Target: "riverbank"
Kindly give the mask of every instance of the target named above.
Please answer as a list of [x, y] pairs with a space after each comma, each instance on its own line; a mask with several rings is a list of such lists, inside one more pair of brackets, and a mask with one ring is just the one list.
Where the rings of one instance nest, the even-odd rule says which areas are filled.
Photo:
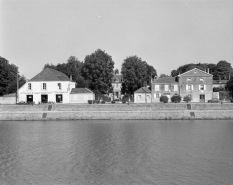
[[72, 120], [99, 119], [103, 120], [107, 119], [132, 120], [169, 120], [176, 119], [174, 120], [199, 119], [233, 119], [233, 103], [226, 104], [194, 103], [189, 104], [183, 103], [176, 104], [174, 103], [162, 104], [164, 103], [155, 103], [153, 104], [95, 104], [91, 105], [87, 104], [55, 104], [29, 105], [0, 105], [0, 120]]

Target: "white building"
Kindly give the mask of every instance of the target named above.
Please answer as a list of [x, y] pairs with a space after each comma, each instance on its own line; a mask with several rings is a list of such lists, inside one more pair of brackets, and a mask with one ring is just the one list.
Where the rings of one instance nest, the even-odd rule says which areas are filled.
[[64, 74], [60, 72], [53, 69], [47, 68], [41, 72], [24, 84], [18, 91], [19, 102], [33, 102], [37, 104], [40, 103], [54, 102], [55, 103], [69, 103], [70, 101], [70, 93], [73, 87], [74, 89], [75, 87], [75, 83]]

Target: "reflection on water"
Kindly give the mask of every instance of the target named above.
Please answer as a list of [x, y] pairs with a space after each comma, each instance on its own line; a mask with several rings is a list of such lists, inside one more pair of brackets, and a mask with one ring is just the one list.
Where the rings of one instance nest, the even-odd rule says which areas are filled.
[[12, 185], [14, 184], [21, 185], [33, 184], [40, 185], [99, 184], [113, 185], [134, 184], [157, 184], [161, 185], [174, 184], [232, 184], [233, 180], [233, 121], [180, 121], [96, 121], [56, 121], [8, 122], [0, 121], [0, 184]]

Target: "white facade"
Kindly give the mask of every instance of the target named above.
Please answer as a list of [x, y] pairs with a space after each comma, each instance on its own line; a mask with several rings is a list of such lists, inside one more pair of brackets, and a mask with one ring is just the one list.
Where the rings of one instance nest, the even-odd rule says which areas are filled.
[[24, 84], [18, 91], [19, 102], [27, 102], [31, 101], [35, 103], [36, 104], [42, 103], [44, 101], [58, 103], [69, 103], [70, 101], [70, 93], [73, 87], [74, 89], [75, 87], [75, 82], [67, 81], [40, 81], [33, 82], [35, 81], [30, 82], [30, 81]]

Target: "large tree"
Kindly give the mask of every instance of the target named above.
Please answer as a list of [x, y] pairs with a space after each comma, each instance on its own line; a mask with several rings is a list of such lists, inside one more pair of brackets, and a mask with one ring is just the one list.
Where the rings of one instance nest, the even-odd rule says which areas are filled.
[[[16, 84], [17, 79], [18, 67], [17, 66], [13, 64], [9, 64], [9, 61], [6, 59], [2, 57], [0, 57], [0, 96], [11, 93], [15, 93], [17, 88], [17, 84]], [[19, 80], [20, 79], [22, 78], [22, 79], [19, 85], [19, 88], [26, 82], [25, 77], [20, 77], [20, 75], [18, 75]]]
[[85, 57], [82, 70], [82, 77], [87, 81], [88, 85], [89, 88], [93, 90], [97, 90], [102, 93], [106, 93], [108, 94], [112, 86], [111, 83], [112, 78], [114, 73], [113, 68], [114, 70], [114, 61], [113, 61], [111, 56], [104, 51], [100, 50], [102, 49], [97, 49], [95, 52]]
[[129, 94], [133, 94], [137, 89], [148, 84], [148, 81], [150, 84], [150, 79], [157, 75], [157, 73], [153, 66], [148, 65], [145, 61], [142, 61], [142, 59], [136, 56], [130, 56], [125, 59], [122, 65], [121, 73], [123, 78], [123, 82], [121, 91], [123, 95], [124, 94], [126, 93]]

